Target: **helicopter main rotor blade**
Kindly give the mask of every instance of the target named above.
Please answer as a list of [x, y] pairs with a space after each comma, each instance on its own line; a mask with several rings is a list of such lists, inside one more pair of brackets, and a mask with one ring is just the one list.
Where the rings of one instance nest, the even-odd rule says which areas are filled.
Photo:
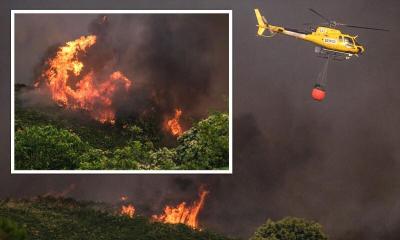
[[303, 23], [303, 25], [307, 26], [311, 26], [311, 25], [315, 26], [322, 25], [329, 25], [330, 23], [329, 22], [315, 23], [307, 22], [309, 23]]
[[328, 22], [331, 22], [331, 20], [321, 14], [315, 10], [311, 8], [308, 9], [315, 14]]
[[[353, 28], [365, 29], [372, 30], [381, 31], [385, 31], [389, 32], [389, 30], [380, 28], [368, 27], [352, 25], [347, 24], [343, 23], [341, 23], [331, 20], [323, 15], [317, 11], [311, 8], [309, 8], [309, 10], [326, 21], [328, 22], [326, 23], [321, 23], [323, 24], [327, 24], [331, 27], [338, 26], [343, 26]], [[311, 25], [313, 24], [307, 23], [304, 25]]]
[[352, 28], [366, 29], [371, 30], [381, 31], [385, 31], [389, 32], [391, 30], [379, 28], [368, 27], [360, 26], [353, 25], [343, 24], [339, 24], [339, 25]]

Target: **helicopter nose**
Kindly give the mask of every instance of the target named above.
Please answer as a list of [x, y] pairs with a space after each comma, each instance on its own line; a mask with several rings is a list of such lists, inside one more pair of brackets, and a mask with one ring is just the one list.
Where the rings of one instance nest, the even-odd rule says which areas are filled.
[[358, 52], [359, 54], [363, 54], [365, 50], [364, 47], [360, 46], [357, 46]]

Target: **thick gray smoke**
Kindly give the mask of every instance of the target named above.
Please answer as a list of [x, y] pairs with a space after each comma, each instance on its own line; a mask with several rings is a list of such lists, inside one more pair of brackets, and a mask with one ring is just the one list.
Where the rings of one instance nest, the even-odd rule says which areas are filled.
[[[160, 122], [167, 116], [173, 116], [176, 108], [183, 110], [186, 119], [198, 119], [207, 115], [212, 110], [227, 110], [228, 86], [228, 45], [229, 40], [228, 15], [224, 14], [174, 15], [170, 14], [152, 15], [134, 14], [112, 15], [100, 15], [91, 22], [87, 31], [81, 35], [93, 34], [97, 37], [96, 42], [80, 59], [85, 65], [78, 79], [90, 72], [94, 72], [98, 83], [115, 71], [120, 71], [132, 81], [132, 86], [129, 92], [117, 91], [113, 98], [113, 104], [117, 114], [117, 121], [121, 118], [130, 118], [134, 119], [144, 114], [156, 116]], [[41, 77], [41, 71], [47, 68], [47, 59], [54, 57], [58, 49], [52, 45], [44, 55], [43, 59], [35, 69], [37, 73], [35, 78], [45, 82], [45, 78]], [[69, 85], [74, 87], [74, 77]]]
[[[370, 0], [340, 1], [224, 1], [131, 1], [115, 6], [115, 1], [95, 0], [76, 3], [73, 8], [107, 8], [144, 9], [155, 8], [157, 2], [161, 8], [174, 9], [186, 8], [205, 9], [233, 9], [234, 89], [234, 174], [221, 176], [162, 176], [156, 175], [144, 176], [108, 175], [51, 176], [47, 175], [9, 176], [9, 118], [3, 116], [1, 128], [6, 137], [0, 139], [0, 147], [3, 158], [1, 164], [1, 196], [21, 197], [47, 193], [52, 191], [61, 192], [73, 184], [77, 187], [67, 195], [80, 199], [116, 202], [121, 194], [127, 194], [143, 213], [161, 211], [163, 204], [195, 199], [198, 186], [204, 182], [210, 191], [199, 221], [208, 228], [235, 236], [247, 237], [268, 218], [278, 219], [287, 216], [297, 216], [316, 220], [322, 223], [330, 238], [336, 240], [372, 240], [379, 239], [394, 240], [400, 237], [400, 176], [400, 154], [399, 150], [400, 136], [399, 61], [399, 0], [378, 1]], [[321, 20], [306, 12], [309, 6], [341, 22], [389, 28], [392, 32], [385, 34], [365, 31], [345, 30], [350, 33], [359, 35], [359, 41], [366, 45], [366, 55], [354, 60], [331, 64], [328, 77], [328, 94], [325, 103], [315, 103], [310, 98], [310, 92], [322, 64], [321, 60], [314, 57], [312, 45], [280, 36], [268, 40], [256, 38], [254, 7], [260, 7], [271, 24], [302, 28], [302, 23]], [[168, 42], [168, 37], [160, 22], [159, 32], [150, 32], [145, 29], [135, 29], [149, 37], [154, 34]], [[11, 44], [3, 38], [0, 43], [6, 54], [0, 56], [7, 70], [9, 61], [7, 50]], [[8, 81], [2, 81], [0, 98], [6, 103], [9, 99]], [[125, 17], [118, 18], [122, 29], [132, 34], [123, 41], [135, 42], [133, 30], [124, 25]], [[134, 56], [148, 63], [155, 59], [153, 54], [163, 56], [162, 51], [147, 52], [147, 56]], [[0, 24], [5, 33], [9, 28], [9, 12], [4, 10]], [[41, 5], [29, 6], [37, 8], [59, 8], [50, 1], [42, 1]], [[141, 63], [132, 58], [132, 63], [124, 66], [123, 70], [134, 75], [132, 66]], [[28, 8], [28, 3], [19, 4], [15, 0], [10, 8]], [[76, 24], [77, 32], [85, 31], [88, 24]], [[142, 67], [144, 73], [158, 75], [168, 70], [153, 73]], [[116, 51], [130, 52], [136, 50], [136, 46], [131, 49], [120, 48]], [[25, 32], [33, 41], [36, 34]], [[162, 47], [152, 46], [159, 49], [168, 48], [169, 42]], [[34, 41], [31, 46], [40, 46], [40, 42]], [[2, 71], [5, 80], [10, 76]], [[69, 2], [62, 7], [71, 7]], [[180, 44], [186, 44], [183, 37]], [[159, 68], [161, 63], [153, 62]], [[218, 32], [212, 37], [219, 37]]]

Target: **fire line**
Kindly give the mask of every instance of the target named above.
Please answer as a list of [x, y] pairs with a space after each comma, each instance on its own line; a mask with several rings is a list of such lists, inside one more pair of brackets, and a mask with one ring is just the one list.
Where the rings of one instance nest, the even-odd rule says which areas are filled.
[[168, 205], [164, 208], [164, 213], [159, 215], [153, 215], [152, 218], [155, 221], [166, 223], [175, 224], [180, 224], [178, 223], [184, 224], [194, 229], [199, 229], [198, 215], [200, 211], [204, 206], [205, 198], [209, 192], [201, 188], [199, 195], [199, 200], [195, 201], [191, 206], [187, 206], [185, 201], [176, 206], [172, 206]]

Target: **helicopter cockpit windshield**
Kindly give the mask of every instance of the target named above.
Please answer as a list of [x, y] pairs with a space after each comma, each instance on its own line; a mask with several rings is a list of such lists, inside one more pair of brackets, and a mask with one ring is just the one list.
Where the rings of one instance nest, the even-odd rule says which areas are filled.
[[353, 47], [354, 43], [353, 39], [349, 37], [344, 36], [344, 44], [348, 47]]

